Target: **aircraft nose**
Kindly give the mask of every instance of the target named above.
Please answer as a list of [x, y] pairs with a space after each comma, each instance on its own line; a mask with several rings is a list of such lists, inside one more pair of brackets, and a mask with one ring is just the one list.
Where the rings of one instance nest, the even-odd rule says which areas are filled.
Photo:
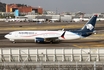
[[8, 38], [8, 35], [3, 36], [6, 38]]

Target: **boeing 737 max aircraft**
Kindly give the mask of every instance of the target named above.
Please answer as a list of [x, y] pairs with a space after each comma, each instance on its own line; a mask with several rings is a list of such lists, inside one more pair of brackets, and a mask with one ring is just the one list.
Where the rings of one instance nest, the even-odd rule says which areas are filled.
[[9, 39], [10, 41], [15, 42], [17, 40], [35, 40], [33, 41], [37, 43], [46, 42], [52, 42], [50, 43], [59, 41], [64, 40], [69, 40], [78, 39], [90, 36], [91, 35], [94, 33], [95, 24], [96, 24], [97, 15], [95, 15], [93, 16], [92, 17], [80, 30], [70, 31], [15, 31], [8, 33], [10, 34], [5, 35], [5, 38]]

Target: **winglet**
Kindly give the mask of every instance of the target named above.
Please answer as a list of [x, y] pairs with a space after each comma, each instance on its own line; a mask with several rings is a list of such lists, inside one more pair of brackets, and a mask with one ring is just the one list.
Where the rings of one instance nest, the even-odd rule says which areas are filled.
[[65, 39], [64, 34], [65, 36], [65, 30], [64, 33], [60, 36], [64, 39]]

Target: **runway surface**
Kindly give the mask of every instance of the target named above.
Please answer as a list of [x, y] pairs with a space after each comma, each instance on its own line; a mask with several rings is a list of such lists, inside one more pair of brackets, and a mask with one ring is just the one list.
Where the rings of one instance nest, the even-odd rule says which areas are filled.
[[[49, 43], [43, 43], [39, 44], [32, 42], [20, 42], [13, 44], [15, 43], [12, 43], [8, 40], [4, 38], [4, 35], [10, 32], [11, 31], [17, 30], [15, 29], [17, 28], [21, 28], [25, 30], [24, 28], [29, 27], [30, 29], [28, 30], [34, 30], [30, 28], [39, 27], [41, 27], [42, 29], [43, 26], [48, 28], [48, 27], [52, 26], [50, 27], [60, 27], [56, 29], [54, 28], [48, 29], [51, 30], [59, 30], [64, 27], [66, 29], [64, 30], [75, 29], [73, 30], [78, 29], [79, 29], [87, 22], [75, 23], [52, 23], [48, 24], [46, 23], [42, 24], [30, 23], [20, 22], [22, 23], [11, 22], [7, 23], [3, 22], [0, 22], [0, 48], [5, 48], [9, 47], [18, 48], [25, 47], [29, 48], [30, 47], [47, 47], [52, 48], [57, 47], [64, 48], [62, 47], [77, 48], [97, 48], [104, 47], [104, 22], [97, 22], [96, 28], [94, 29], [98, 32], [97, 33], [96, 35], [93, 35], [89, 37], [84, 39], [76, 40], [65, 41], [58, 43], [51, 44]], [[65, 26], [69, 26], [71, 28], [69, 28]], [[9, 29], [12, 28], [14, 29]], [[16, 29], [19, 30], [21, 29]], [[38, 30], [37, 28], [36, 30]], [[40, 30], [42, 30], [41, 28]]]

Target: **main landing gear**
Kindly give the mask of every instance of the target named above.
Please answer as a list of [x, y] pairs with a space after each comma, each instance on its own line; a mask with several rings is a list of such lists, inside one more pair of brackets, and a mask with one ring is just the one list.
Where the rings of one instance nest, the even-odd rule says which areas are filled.
[[13, 44], [17, 42], [13, 41], [12, 41]]

